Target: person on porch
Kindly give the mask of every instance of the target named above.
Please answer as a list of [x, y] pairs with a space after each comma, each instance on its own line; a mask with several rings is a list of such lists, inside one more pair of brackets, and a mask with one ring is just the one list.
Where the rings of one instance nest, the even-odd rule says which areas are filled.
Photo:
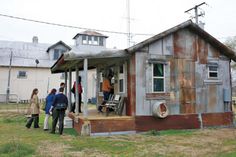
[[98, 107], [98, 111], [100, 112], [104, 112], [102, 111], [103, 107], [109, 99], [111, 92], [113, 89], [113, 88], [111, 84], [112, 75], [110, 74], [109, 73], [108, 77], [105, 77], [102, 84], [103, 97], [103, 101], [101, 105]]
[[112, 75], [109, 74], [108, 77], [106, 77], [103, 81], [102, 85], [103, 97], [104, 95], [103, 100], [106, 101], [108, 100], [111, 93], [111, 91], [113, 88], [111, 84]]
[[[81, 106], [82, 99], [82, 95], [83, 91], [81, 83], [81, 76], [78, 76], [78, 107], [79, 113], [82, 113]], [[76, 81], [75, 81], [72, 89], [71, 90], [71, 91], [74, 95], [75, 101], [76, 99], [76, 94], [75, 89], [76, 85]], [[75, 113], [75, 103], [72, 104], [71, 112]]]

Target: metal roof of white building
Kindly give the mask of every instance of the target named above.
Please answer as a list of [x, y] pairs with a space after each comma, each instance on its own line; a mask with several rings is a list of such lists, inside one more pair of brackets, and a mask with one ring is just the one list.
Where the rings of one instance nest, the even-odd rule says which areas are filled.
[[9, 66], [10, 62], [11, 50], [13, 55], [12, 58], [12, 66], [23, 67], [35, 67], [36, 65], [35, 60], [37, 59], [39, 60], [39, 64], [36, 67], [49, 68], [54, 64], [55, 60], [50, 60], [49, 55], [50, 54], [46, 53], [47, 48], [51, 46], [52, 44], [33, 43], [16, 41], [4, 41], [0, 40], [0, 66]]

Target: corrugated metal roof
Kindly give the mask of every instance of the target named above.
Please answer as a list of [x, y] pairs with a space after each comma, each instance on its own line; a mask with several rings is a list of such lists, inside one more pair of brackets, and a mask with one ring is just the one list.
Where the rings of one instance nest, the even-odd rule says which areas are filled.
[[86, 31], [81, 32], [77, 34], [72, 38], [75, 39], [80, 35], [86, 35], [95, 36], [99, 36], [103, 37], [108, 38], [108, 36], [102, 34], [95, 31], [90, 30], [86, 30]]
[[35, 67], [36, 65], [35, 60], [37, 59], [39, 60], [39, 64], [36, 66], [39, 67], [48, 68], [52, 66], [55, 61], [51, 61], [49, 58], [49, 56], [46, 52], [47, 48], [52, 44], [45, 44], [33, 43], [14, 41], [0, 41], [0, 66], [9, 66], [10, 60], [10, 55], [12, 50], [13, 55], [12, 60], [12, 66], [23, 67]]
[[110, 49], [104, 50], [100, 52], [89, 52], [75, 51], [75, 49], [72, 49], [72, 50], [68, 52], [63, 54], [51, 68], [52, 73], [56, 73], [65, 71], [70, 66], [72, 71], [75, 70], [74, 64], [78, 64], [76, 65], [80, 68], [78, 69], [83, 69], [83, 61], [85, 58], [88, 59], [88, 68], [90, 69], [94, 68], [99, 64], [113, 65], [114, 64], [117, 62], [119, 62], [123, 61], [128, 58], [129, 54], [126, 51], [122, 50], [114, 49]]

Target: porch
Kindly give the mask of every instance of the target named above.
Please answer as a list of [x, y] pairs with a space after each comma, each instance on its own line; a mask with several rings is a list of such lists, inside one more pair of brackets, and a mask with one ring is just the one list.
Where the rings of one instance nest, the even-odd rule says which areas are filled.
[[86, 116], [82, 113], [81, 112], [78, 116], [74, 113], [69, 113], [68, 115], [73, 121], [73, 128], [81, 135], [105, 135], [124, 134], [128, 134], [135, 133], [135, 118], [131, 116], [124, 116], [126, 115], [120, 116], [110, 112], [109, 116], [106, 116], [106, 113], [100, 113], [95, 109], [88, 109], [88, 115]]

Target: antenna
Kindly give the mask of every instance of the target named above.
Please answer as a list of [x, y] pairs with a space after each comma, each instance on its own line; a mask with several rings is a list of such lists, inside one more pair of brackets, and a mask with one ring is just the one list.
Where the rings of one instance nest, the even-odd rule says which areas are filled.
[[126, 0], [127, 14], [127, 47], [130, 47], [131, 36], [130, 29], [130, 0]]
[[203, 3], [196, 5], [192, 8], [189, 9], [184, 12], [184, 13], [188, 13], [190, 11], [194, 9], [195, 13], [195, 17], [194, 17], [196, 21], [197, 26], [199, 24], [198, 17], [206, 15], [205, 14], [205, 12], [203, 11], [199, 13], [201, 14], [198, 14], [198, 9], [200, 6], [206, 4], [204, 5], [208, 5], [204, 2]]

